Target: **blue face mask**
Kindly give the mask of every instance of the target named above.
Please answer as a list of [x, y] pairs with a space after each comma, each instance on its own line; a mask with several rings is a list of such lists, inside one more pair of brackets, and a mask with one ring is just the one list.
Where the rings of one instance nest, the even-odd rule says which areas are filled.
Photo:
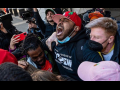
[[68, 36], [63, 40], [61, 41], [57, 39], [58, 42], [62, 44], [67, 42], [70, 41], [71, 38]]
[[65, 39], [61, 41], [57, 39], [58, 42], [62, 44], [67, 42], [70, 41], [71, 37], [72, 33], [73, 35], [74, 30], [73, 30], [70, 35], [65, 38]]

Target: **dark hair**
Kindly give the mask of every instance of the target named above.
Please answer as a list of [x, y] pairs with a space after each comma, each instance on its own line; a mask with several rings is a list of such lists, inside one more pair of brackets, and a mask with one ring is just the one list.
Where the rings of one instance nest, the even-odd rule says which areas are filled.
[[40, 45], [41, 49], [43, 49], [42, 42], [38, 39], [37, 35], [36, 35], [32, 33], [31, 33], [29, 34], [28, 34], [23, 42], [22, 49], [23, 49], [23, 53], [26, 54], [28, 54], [26, 53], [30, 50], [36, 50]]
[[59, 78], [65, 81], [76, 81], [76, 80], [66, 75], [61, 75], [61, 78]]
[[0, 65], [0, 81], [33, 81], [29, 73], [27, 72], [23, 69], [17, 65], [13, 63], [7, 62], [6, 62]]

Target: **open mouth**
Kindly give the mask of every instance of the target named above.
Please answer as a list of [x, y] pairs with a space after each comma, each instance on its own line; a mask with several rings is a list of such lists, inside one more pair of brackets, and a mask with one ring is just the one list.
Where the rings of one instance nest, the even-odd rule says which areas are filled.
[[63, 32], [63, 28], [59, 26], [58, 25], [57, 31], [57, 35], [60, 36]]
[[40, 62], [39, 60], [39, 64], [41, 64], [45, 61], [44, 60], [43, 58]]
[[43, 58], [42, 60], [34, 62], [37, 64], [38, 65], [39, 65], [43, 64], [44, 60]]

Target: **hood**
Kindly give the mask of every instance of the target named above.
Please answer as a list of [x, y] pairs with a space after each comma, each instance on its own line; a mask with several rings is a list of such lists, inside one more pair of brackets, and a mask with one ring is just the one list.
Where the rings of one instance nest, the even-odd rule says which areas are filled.
[[68, 43], [79, 41], [81, 39], [88, 39], [88, 37], [86, 33], [86, 30], [84, 28], [79, 31], [78, 32], [75, 36], [71, 38], [71, 39]]
[[79, 32], [78, 30], [78, 33], [70, 39], [71, 40], [66, 43], [62, 44], [59, 45], [61, 45], [67, 44], [79, 41], [81, 39], [89, 39], [86, 33], [85, 27], [84, 29], [83, 26]]

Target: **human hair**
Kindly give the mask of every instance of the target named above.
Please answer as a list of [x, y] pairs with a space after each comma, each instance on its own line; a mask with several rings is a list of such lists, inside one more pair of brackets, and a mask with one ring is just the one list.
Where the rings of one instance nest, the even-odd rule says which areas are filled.
[[94, 20], [88, 23], [85, 27], [88, 28], [94, 28], [99, 27], [105, 29], [105, 32], [108, 34], [115, 36], [117, 32], [118, 26], [115, 20], [112, 19], [107, 17], [101, 17], [99, 18]]
[[40, 46], [42, 50], [43, 48], [42, 42], [38, 39], [37, 35], [36, 35], [32, 33], [31, 33], [29, 34], [28, 34], [23, 42], [22, 49], [23, 49], [23, 53], [26, 54], [28, 54], [26, 53], [30, 50], [35, 50]]
[[33, 81], [29, 73], [27, 72], [23, 69], [17, 65], [13, 63], [9, 62], [6, 62], [0, 65], [0, 81]]
[[34, 82], [35, 81], [77, 81], [65, 75], [58, 75], [48, 71], [44, 70], [38, 70], [34, 71], [31, 75], [31, 76]]
[[31, 76], [34, 82], [35, 81], [59, 81], [59, 79], [58, 79], [56, 74], [54, 74], [51, 72], [43, 70], [37, 70], [31, 74]]

